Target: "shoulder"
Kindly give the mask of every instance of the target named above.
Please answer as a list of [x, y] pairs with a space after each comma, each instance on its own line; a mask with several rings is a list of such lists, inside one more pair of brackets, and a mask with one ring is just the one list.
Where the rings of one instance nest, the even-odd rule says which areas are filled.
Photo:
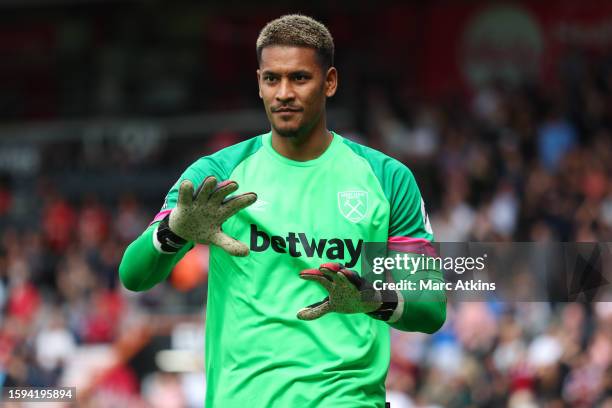
[[353, 153], [367, 161], [372, 170], [383, 186], [383, 188], [392, 186], [393, 184], [407, 182], [414, 182], [414, 176], [410, 169], [402, 162], [386, 154], [375, 149], [350, 140], [343, 137], [343, 143], [354, 152]]
[[206, 171], [220, 178], [226, 178], [236, 166], [258, 151], [262, 147], [261, 135], [259, 135], [227, 147], [220, 150], [210, 155], [204, 156], [195, 161], [190, 167], [196, 170], [201, 170]]
[[224, 148], [206, 157], [209, 157], [217, 160], [240, 159], [246, 157], [256, 152], [262, 145], [262, 135], [257, 135], [259, 136], [252, 137], [248, 139], [230, 146]]

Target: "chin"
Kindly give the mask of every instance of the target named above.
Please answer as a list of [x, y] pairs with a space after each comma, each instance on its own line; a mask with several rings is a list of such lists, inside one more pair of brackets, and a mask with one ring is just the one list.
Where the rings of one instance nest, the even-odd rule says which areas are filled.
[[299, 136], [302, 132], [302, 128], [298, 126], [274, 126], [275, 131], [282, 137], [287, 138], [293, 138]]

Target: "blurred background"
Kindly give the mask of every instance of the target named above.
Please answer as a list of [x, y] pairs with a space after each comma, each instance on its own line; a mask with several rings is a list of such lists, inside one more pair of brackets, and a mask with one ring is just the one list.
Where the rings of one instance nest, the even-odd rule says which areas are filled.
[[[266, 22], [288, 12], [304, 12], [327, 24], [335, 40], [340, 89], [329, 103], [329, 127], [349, 138], [391, 154], [411, 167], [423, 192], [437, 241], [551, 241], [610, 242], [612, 231], [612, 3], [603, 0], [498, 2], [441, 0], [389, 6], [366, 1], [314, 1], [304, 5], [263, 1], [247, 5], [238, 2], [61, 0], [0, 0], [0, 383], [4, 386], [78, 386], [79, 407], [202, 407], [204, 396], [203, 356], [208, 248], [198, 246], [177, 266], [168, 281], [145, 293], [129, 293], [118, 284], [117, 267], [126, 245], [143, 231], [159, 208], [169, 187], [193, 159], [269, 130], [257, 92], [255, 39]], [[393, 331], [392, 358], [387, 387], [392, 407], [612, 407], [612, 303], [545, 303], [467, 302], [449, 305], [446, 325], [433, 336]]]

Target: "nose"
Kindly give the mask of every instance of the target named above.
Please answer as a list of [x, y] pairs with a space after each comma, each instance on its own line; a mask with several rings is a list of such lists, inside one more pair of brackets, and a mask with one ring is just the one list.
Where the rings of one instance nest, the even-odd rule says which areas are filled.
[[291, 100], [295, 98], [294, 92], [289, 80], [287, 78], [283, 78], [280, 83], [277, 89], [276, 98], [279, 102], [286, 102]]

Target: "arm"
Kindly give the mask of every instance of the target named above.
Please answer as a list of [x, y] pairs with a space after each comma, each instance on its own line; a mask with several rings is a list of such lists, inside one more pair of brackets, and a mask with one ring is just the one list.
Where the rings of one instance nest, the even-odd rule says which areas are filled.
[[[173, 268], [196, 243], [201, 243], [218, 245], [233, 255], [248, 255], [248, 247], [221, 232], [221, 224], [240, 210], [255, 201], [256, 195], [252, 193], [242, 194], [226, 198], [228, 194], [234, 193], [239, 186], [234, 182], [224, 182], [217, 184], [215, 180], [222, 180], [228, 177], [234, 167], [243, 159], [257, 150], [260, 145], [260, 138], [254, 138], [220, 151], [210, 156], [202, 157], [187, 168], [172, 187], [165, 198], [163, 206], [151, 225], [126, 249], [119, 268], [120, 281], [128, 289], [135, 291], [147, 290], [167, 278]], [[193, 186], [200, 186], [195, 192]]]
[[[446, 295], [442, 289], [422, 289], [422, 284], [427, 282], [440, 283], [444, 282], [443, 275], [439, 269], [430, 269], [422, 268], [417, 270], [412, 274], [405, 270], [392, 272], [395, 281], [404, 280], [414, 283], [414, 287], [420, 289], [397, 291], [397, 302], [388, 305], [393, 311], [387, 322], [393, 328], [403, 331], [414, 331], [426, 333], [434, 333], [442, 326], [446, 318]], [[389, 256], [402, 255], [406, 252], [390, 251]], [[408, 256], [415, 256], [413, 253]]]
[[[391, 201], [391, 214], [388, 244], [388, 256], [394, 257], [398, 254], [421, 258], [422, 261], [427, 257], [436, 256], [435, 251], [431, 244], [434, 240], [434, 236], [417, 183], [409, 169], [398, 163], [394, 163]], [[405, 280], [415, 283], [416, 290], [406, 290], [398, 291], [398, 301], [388, 322], [394, 328], [404, 331], [414, 331], [432, 333], [438, 330], [443, 324], [446, 318], [446, 295], [443, 290], [422, 289], [421, 283], [431, 282], [440, 283], [444, 281], [443, 275], [435, 262], [419, 262], [417, 270], [411, 271], [392, 271], [394, 281]]]
[[119, 267], [119, 275], [121, 283], [128, 289], [134, 291], [144, 291], [149, 289], [167, 278], [173, 268], [193, 246], [193, 244], [184, 245], [181, 249], [174, 253], [162, 253], [154, 245], [153, 237], [157, 230], [159, 223], [155, 223], [150, 226], [135, 240], [127, 247]]
[[194, 192], [192, 180], [186, 179], [181, 181], [177, 193], [176, 207], [169, 211], [166, 207], [155, 219], [162, 218], [161, 222], [154, 222], [144, 233], [128, 246], [119, 267], [120, 280], [125, 287], [134, 291], [144, 291], [166, 279], [175, 265], [196, 243], [216, 245], [235, 256], [246, 256], [249, 251], [246, 245], [222, 233], [221, 226], [225, 220], [255, 201], [257, 196], [253, 193], [246, 193], [227, 198], [228, 194], [237, 191], [238, 184], [230, 181], [217, 184], [215, 176], [209, 176], [204, 179], [197, 191]]
[[[403, 295], [408, 297], [404, 299], [400, 320], [393, 322], [389, 322], [390, 326], [398, 330], [405, 331], [413, 331], [426, 333], [430, 334], [435, 332], [441, 328], [446, 318], [446, 296], [443, 291], [428, 290], [426, 293], [418, 295], [413, 292]], [[443, 280], [436, 280], [441, 282]]]
[[127, 248], [119, 269], [120, 279], [126, 288], [136, 291], [146, 290], [165, 279], [176, 264], [195, 243], [217, 245], [230, 254], [236, 256], [246, 256], [249, 251], [248, 246], [222, 233], [221, 226], [225, 220], [255, 201], [257, 196], [253, 193], [245, 193], [229, 198], [225, 197], [238, 189], [237, 183], [229, 181], [217, 184], [215, 176], [208, 176], [194, 194], [193, 183], [189, 180], [185, 180], [180, 183], [177, 204], [171, 211], [165, 211], [165, 216], [161, 222], [153, 224]]
[[219, 174], [220, 170], [215, 166], [215, 162], [208, 157], [204, 157], [187, 168], [167, 193], [162, 208], [145, 231], [127, 247], [119, 267], [119, 277], [122, 284], [128, 289], [134, 291], [146, 291], [167, 278], [174, 267], [195, 244], [188, 243], [170, 231], [168, 223], [170, 214], [177, 206], [180, 186], [183, 181], [188, 180], [196, 185], [200, 185], [208, 174]]

